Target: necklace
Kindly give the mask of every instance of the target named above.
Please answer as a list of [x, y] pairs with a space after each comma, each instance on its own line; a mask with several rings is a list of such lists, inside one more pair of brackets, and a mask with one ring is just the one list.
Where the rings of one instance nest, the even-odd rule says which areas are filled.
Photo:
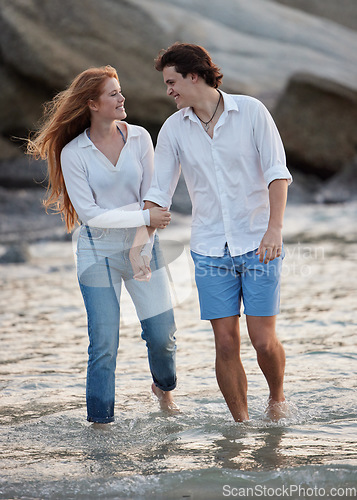
[[216, 107], [213, 114], [210, 119], [206, 122], [204, 121], [195, 113], [199, 120], [204, 124], [204, 128], [205, 132], [208, 132], [210, 122], [212, 121], [218, 109], [221, 99], [222, 95], [221, 92], [217, 91], [219, 92], [219, 99]]
[[[126, 141], [124, 135], [120, 129], [118, 125], [117, 124], [117, 128], [120, 133], [122, 138], [124, 142], [125, 145], [126, 143]], [[89, 139], [91, 140], [90, 133], [90, 129], [88, 129], [87, 134]]]

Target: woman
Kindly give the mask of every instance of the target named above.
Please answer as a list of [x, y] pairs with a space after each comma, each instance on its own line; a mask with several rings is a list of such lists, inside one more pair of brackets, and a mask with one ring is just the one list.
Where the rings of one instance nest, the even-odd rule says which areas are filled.
[[65, 220], [68, 232], [72, 230], [77, 222], [81, 222], [77, 247], [77, 270], [79, 283], [87, 312], [89, 341], [86, 396], [87, 400], [87, 420], [99, 426], [114, 421], [115, 377], [116, 358], [119, 342], [120, 292], [123, 281], [132, 299], [142, 326], [142, 338], [146, 341], [150, 368], [153, 379], [152, 389], [158, 398], [162, 409], [177, 410], [171, 391], [176, 387], [175, 356], [175, 326], [165, 268], [159, 248], [157, 236], [145, 246], [140, 258], [146, 263], [140, 262], [135, 270], [130, 263], [129, 253], [137, 232], [142, 232], [144, 227], [164, 228], [170, 221], [170, 213], [164, 208], [142, 209], [144, 196], [150, 185], [153, 171], [153, 144], [146, 129], [125, 123], [126, 114], [118, 76], [114, 67], [90, 68], [77, 76], [67, 90], [57, 95], [47, 107], [44, 124], [28, 145], [28, 154], [47, 159], [49, 181], [46, 208], [55, 206]]

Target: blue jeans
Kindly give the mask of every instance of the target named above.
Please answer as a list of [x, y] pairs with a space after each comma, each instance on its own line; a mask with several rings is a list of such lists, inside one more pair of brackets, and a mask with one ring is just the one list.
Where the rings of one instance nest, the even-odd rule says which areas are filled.
[[176, 385], [176, 374], [175, 363], [176, 347], [174, 334], [176, 330], [166, 270], [157, 236], [154, 243], [151, 262], [152, 276], [150, 282], [140, 282], [133, 279], [133, 274], [129, 258], [129, 253], [136, 229], [94, 229], [81, 226], [77, 249], [77, 266], [78, 278], [87, 313], [89, 341], [86, 396], [87, 400], [87, 420], [92, 422], [107, 423], [114, 421], [115, 385], [115, 374], [117, 353], [119, 344], [120, 300], [121, 287], [123, 282], [133, 301], [142, 329], [141, 338], [146, 341], [150, 369], [155, 385], [165, 391], [173, 390]]

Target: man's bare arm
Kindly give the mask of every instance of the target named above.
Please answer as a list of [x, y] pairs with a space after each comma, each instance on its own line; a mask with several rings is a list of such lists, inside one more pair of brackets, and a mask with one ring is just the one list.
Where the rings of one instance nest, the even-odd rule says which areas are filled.
[[260, 262], [268, 263], [281, 255], [282, 249], [282, 233], [284, 212], [286, 207], [288, 183], [287, 179], [276, 179], [270, 183], [269, 188], [270, 214], [268, 226], [267, 230], [263, 237], [256, 254], [261, 256], [259, 258]]
[[[153, 202], [149, 201], [145, 201], [144, 207], [144, 211], [145, 209], [149, 209], [155, 207], [159, 207], [161, 206]], [[149, 235], [150, 236], [152, 235], [156, 228], [155, 228], [151, 226], [149, 227], [147, 227]]]
[[163, 229], [169, 224], [171, 219], [171, 215], [166, 208], [160, 207], [159, 205], [149, 201], [145, 201], [144, 209], [151, 209], [155, 208], [155, 210], [150, 210], [150, 216], [151, 226], [144, 226], [138, 229], [135, 236], [132, 247], [137, 249], [139, 253], [144, 245], [148, 242], [151, 236], [157, 228]]

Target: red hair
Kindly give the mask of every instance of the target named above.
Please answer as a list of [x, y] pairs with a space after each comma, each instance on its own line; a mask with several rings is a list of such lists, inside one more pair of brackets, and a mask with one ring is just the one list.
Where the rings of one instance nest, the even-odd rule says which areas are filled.
[[88, 100], [97, 100], [102, 92], [103, 86], [107, 78], [115, 78], [119, 81], [116, 70], [109, 66], [88, 69], [77, 75], [68, 88], [55, 96], [50, 102], [45, 104], [43, 121], [39, 129], [27, 142], [27, 153], [34, 157], [47, 160], [48, 174], [47, 199], [43, 200], [47, 211], [50, 208], [61, 215], [65, 222], [69, 233], [78, 221], [78, 217], [68, 195], [61, 168], [60, 159], [61, 152], [64, 146], [90, 126], [90, 111], [88, 105]]

